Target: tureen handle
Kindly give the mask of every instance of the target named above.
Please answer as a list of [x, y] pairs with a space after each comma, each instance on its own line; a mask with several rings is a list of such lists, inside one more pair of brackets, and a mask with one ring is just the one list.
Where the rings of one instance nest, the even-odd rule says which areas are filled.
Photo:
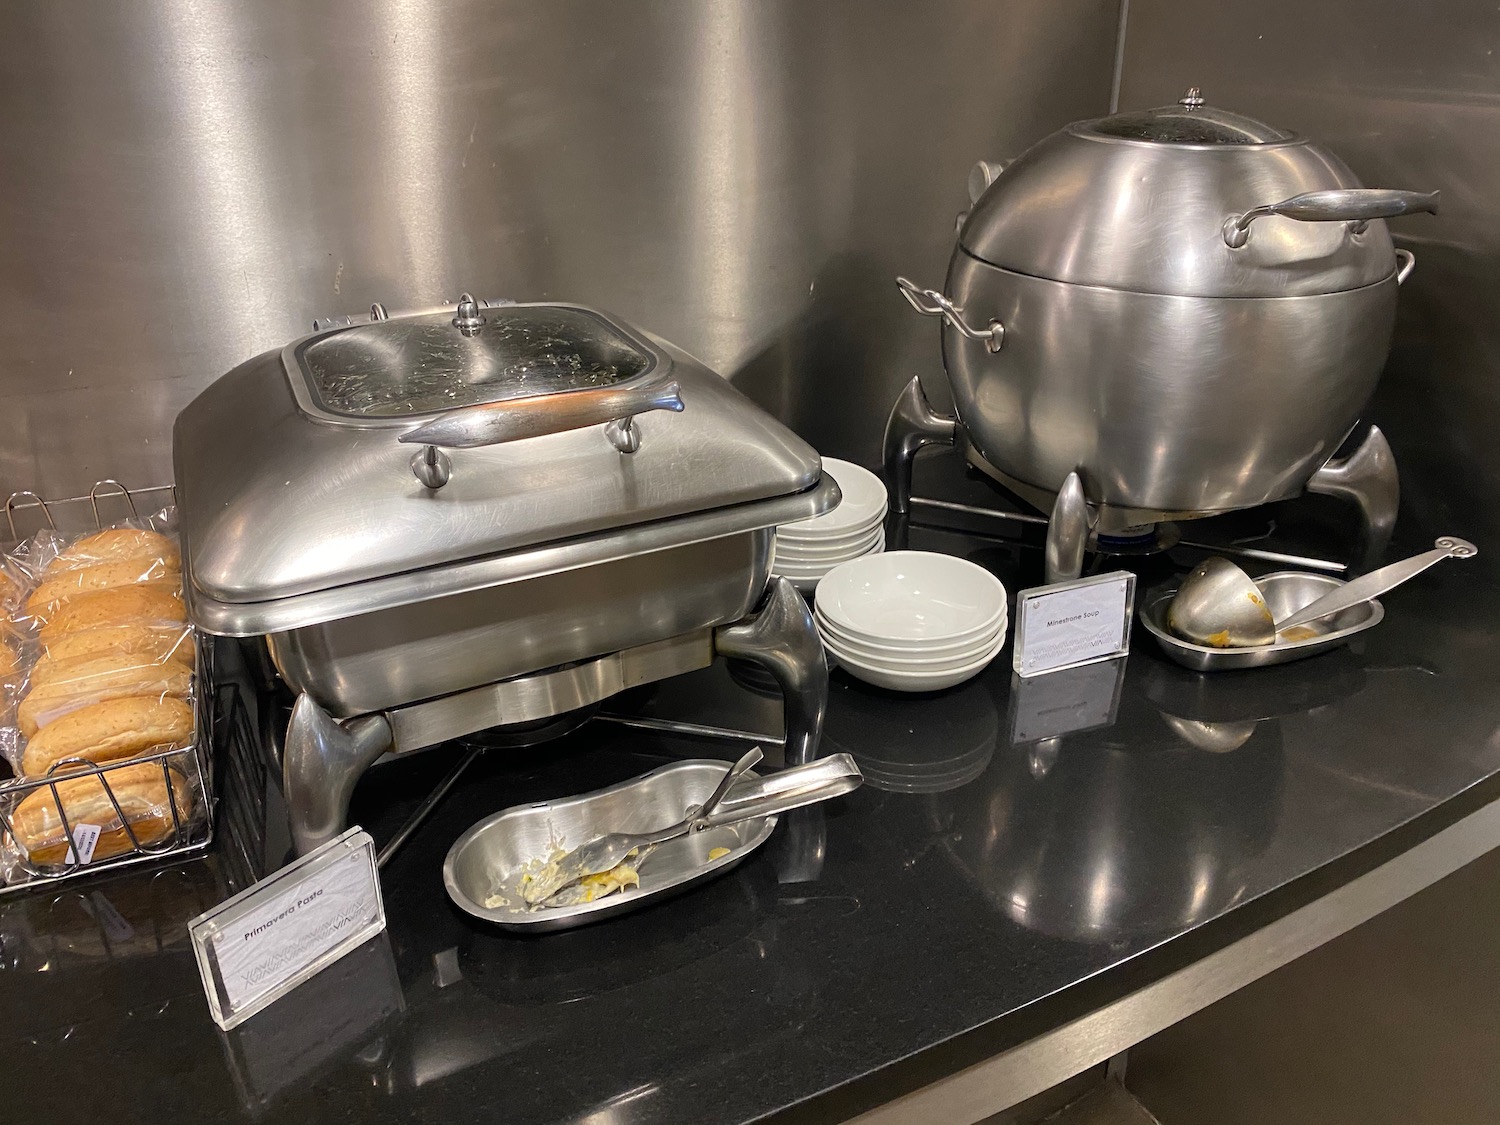
[[[470, 448], [522, 440], [607, 423], [606, 437], [623, 453], [634, 453], [640, 446], [640, 433], [633, 420], [635, 415], [656, 410], [682, 411], [684, 407], [677, 381], [634, 387], [609, 387], [511, 399], [462, 407], [442, 414], [400, 435], [397, 441], [429, 447]], [[416, 456], [423, 459], [421, 469], [413, 459], [413, 469], [428, 487], [439, 487], [446, 482], [448, 473], [432, 471], [431, 466], [447, 459], [426, 454], [425, 450]]]
[[1419, 212], [1437, 213], [1440, 192], [1427, 193], [1384, 189], [1335, 189], [1304, 193], [1276, 203], [1260, 206], [1225, 220], [1222, 229], [1224, 241], [1231, 248], [1243, 247], [1248, 239], [1250, 225], [1255, 219], [1271, 215], [1279, 215], [1301, 221], [1348, 221], [1352, 234], [1362, 233], [1368, 221]]
[[1412, 251], [1402, 248], [1396, 248], [1395, 253], [1398, 265], [1396, 276], [1398, 284], [1404, 284], [1415, 267], [1415, 256]]
[[984, 342], [987, 350], [993, 353], [1000, 351], [1004, 340], [1005, 329], [1000, 321], [992, 319], [986, 328], [978, 329], [970, 326], [963, 318], [963, 309], [939, 291], [922, 288], [904, 277], [898, 277], [896, 281], [899, 289], [909, 304], [919, 313], [929, 316], [940, 316], [950, 325], [967, 338]]

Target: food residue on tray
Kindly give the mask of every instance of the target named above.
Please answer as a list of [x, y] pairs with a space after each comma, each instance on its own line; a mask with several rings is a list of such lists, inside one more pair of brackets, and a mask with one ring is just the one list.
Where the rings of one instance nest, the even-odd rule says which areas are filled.
[[566, 906], [592, 902], [616, 892], [621, 892], [630, 887], [639, 886], [640, 876], [628, 860], [606, 872], [590, 875], [560, 890], [556, 894], [536, 905], [541, 908]]
[[587, 876], [563, 887], [549, 897], [535, 903], [527, 902], [526, 889], [536, 883], [556, 878], [559, 862], [569, 854], [555, 839], [548, 855], [527, 861], [515, 872], [501, 876], [494, 890], [482, 903], [488, 909], [524, 909], [528, 912], [592, 902], [611, 894], [639, 885], [640, 878], [635, 866], [637, 853], [632, 851], [625, 861], [608, 871]]
[[[570, 854], [563, 839], [554, 838], [549, 841], [549, 853], [529, 860], [517, 868], [499, 875], [493, 890], [481, 903], [487, 909], [533, 912], [593, 902], [640, 886], [639, 865], [654, 848], [646, 848], [644, 854], [634, 850], [618, 865], [608, 871], [589, 875], [565, 885], [551, 895], [536, 902], [529, 902], [527, 891], [538, 884], [557, 880], [561, 861]], [[707, 861], [711, 863], [730, 855], [732, 848], [717, 845], [707, 852]]]

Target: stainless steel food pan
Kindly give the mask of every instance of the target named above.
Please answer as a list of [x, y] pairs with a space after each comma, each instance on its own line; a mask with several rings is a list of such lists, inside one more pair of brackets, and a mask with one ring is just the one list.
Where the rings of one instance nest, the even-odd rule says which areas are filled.
[[343, 718], [382, 710], [738, 620], [753, 610], [768, 583], [773, 531], [761, 529], [613, 560], [271, 634], [266, 638], [276, 667], [294, 690], [307, 693], [333, 716]]

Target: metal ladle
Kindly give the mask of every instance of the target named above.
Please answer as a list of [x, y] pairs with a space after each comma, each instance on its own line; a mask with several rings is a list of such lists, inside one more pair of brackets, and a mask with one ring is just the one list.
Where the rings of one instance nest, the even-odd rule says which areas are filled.
[[1258, 588], [1245, 572], [1226, 559], [1215, 557], [1204, 560], [1184, 580], [1168, 611], [1168, 627], [1175, 633], [1197, 644], [1220, 648], [1265, 646], [1273, 643], [1289, 631], [1373, 599], [1447, 558], [1474, 558], [1478, 552], [1474, 544], [1450, 535], [1437, 538], [1434, 549], [1382, 567], [1344, 584], [1281, 621], [1276, 623]]
[[1215, 556], [1203, 560], [1184, 579], [1168, 610], [1167, 625], [1172, 632], [1196, 644], [1218, 648], [1254, 647], [1272, 644], [1276, 636], [1276, 624], [1260, 590], [1241, 568], [1227, 559]]

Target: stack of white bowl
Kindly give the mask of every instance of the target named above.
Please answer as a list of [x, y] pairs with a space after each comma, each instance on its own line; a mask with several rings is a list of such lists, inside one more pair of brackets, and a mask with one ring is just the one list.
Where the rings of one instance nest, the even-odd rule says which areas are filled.
[[838, 484], [843, 498], [834, 509], [817, 517], [778, 526], [772, 572], [787, 577], [803, 594], [814, 591], [822, 577], [835, 567], [850, 560], [884, 551], [884, 521], [887, 509], [887, 493], [879, 477], [858, 465], [832, 458], [822, 458], [822, 467]]
[[814, 617], [825, 648], [852, 676], [880, 687], [907, 692], [933, 691], [954, 686], [974, 676], [993, 660], [1005, 643], [1008, 626], [1006, 592], [1001, 582], [981, 566], [952, 556], [918, 551], [896, 551], [848, 562], [828, 573], [818, 586]]

